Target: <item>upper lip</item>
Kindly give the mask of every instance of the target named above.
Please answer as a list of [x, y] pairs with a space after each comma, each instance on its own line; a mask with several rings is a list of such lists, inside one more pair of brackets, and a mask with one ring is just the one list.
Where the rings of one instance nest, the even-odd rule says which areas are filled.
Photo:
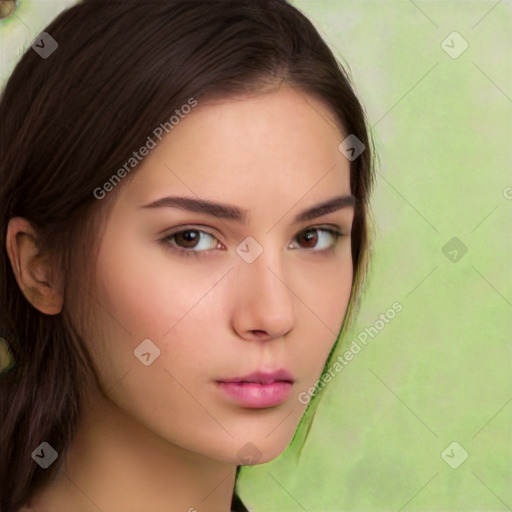
[[294, 379], [293, 375], [285, 369], [281, 369], [269, 372], [258, 371], [242, 377], [238, 377], [229, 379], [223, 379], [218, 382], [230, 383], [237, 382], [250, 382], [255, 383], [268, 384], [273, 382], [282, 381], [293, 383]]

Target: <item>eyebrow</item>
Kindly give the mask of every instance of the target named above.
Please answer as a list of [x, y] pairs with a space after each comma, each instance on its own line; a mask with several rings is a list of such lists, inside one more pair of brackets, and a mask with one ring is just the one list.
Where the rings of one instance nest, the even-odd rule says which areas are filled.
[[[249, 216], [249, 211], [235, 206], [211, 201], [212, 200], [199, 199], [183, 196], [167, 196], [159, 199], [151, 203], [141, 206], [140, 208], [150, 208], [173, 207], [193, 212], [205, 214], [242, 223], [247, 224]], [[354, 207], [357, 199], [352, 195], [343, 195], [328, 200], [310, 207], [295, 216], [294, 223], [304, 222], [344, 208]]]

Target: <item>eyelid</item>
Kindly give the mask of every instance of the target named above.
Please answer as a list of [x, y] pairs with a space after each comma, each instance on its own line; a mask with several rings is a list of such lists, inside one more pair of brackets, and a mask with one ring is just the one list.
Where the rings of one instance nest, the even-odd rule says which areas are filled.
[[186, 231], [197, 231], [208, 235], [217, 239], [221, 243], [217, 235], [211, 231], [217, 231], [216, 229], [209, 226], [198, 224], [192, 224], [188, 225], [186, 224], [175, 227], [169, 230], [165, 230], [159, 233], [164, 239], [183, 232]]

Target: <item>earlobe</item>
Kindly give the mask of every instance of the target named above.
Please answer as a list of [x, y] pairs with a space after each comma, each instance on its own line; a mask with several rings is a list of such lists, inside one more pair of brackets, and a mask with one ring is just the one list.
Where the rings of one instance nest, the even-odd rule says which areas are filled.
[[61, 312], [63, 304], [62, 285], [48, 258], [41, 254], [37, 242], [37, 232], [26, 219], [19, 217], [10, 218], [7, 230], [6, 243], [6, 248], [17, 283], [27, 300], [37, 309], [46, 315], [54, 315]]

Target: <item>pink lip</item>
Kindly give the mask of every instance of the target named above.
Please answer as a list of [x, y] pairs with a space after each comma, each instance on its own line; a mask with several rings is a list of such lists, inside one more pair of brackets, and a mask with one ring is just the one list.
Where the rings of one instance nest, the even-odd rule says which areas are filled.
[[288, 397], [294, 382], [293, 376], [285, 370], [278, 370], [274, 372], [255, 372], [249, 375], [242, 377], [217, 381], [218, 386], [229, 396], [235, 400], [240, 405], [251, 408], [262, 408], [275, 406], [285, 401]]
[[228, 395], [236, 401], [240, 405], [251, 408], [263, 408], [275, 406], [285, 401], [288, 397], [293, 384], [290, 382], [280, 381], [276, 381], [268, 384], [263, 384], [243, 382], [217, 382], [218, 386]]

